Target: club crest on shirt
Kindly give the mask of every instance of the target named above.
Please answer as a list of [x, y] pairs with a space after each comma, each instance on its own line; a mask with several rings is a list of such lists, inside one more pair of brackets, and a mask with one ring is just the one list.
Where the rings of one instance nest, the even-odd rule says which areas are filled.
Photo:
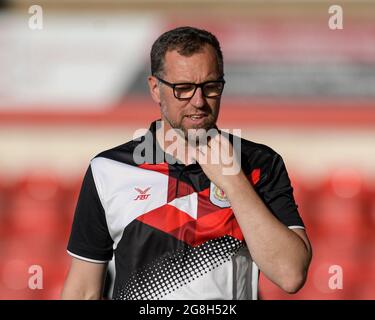
[[230, 207], [230, 204], [224, 192], [214, 184], [211, 181], [210, 188], [210, 201], [217, 206], [222, 207], [220, 208]]

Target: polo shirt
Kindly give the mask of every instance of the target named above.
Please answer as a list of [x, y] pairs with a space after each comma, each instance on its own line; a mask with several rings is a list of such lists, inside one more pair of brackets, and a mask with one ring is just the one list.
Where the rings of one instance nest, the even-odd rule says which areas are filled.
[[[177, 162], [173, 163], [173, 157], [163, 151], [156, 139], [156, 132], [159, 122], [154, 121], [146, 133], [141, 137], [100, 153], [92, 159], [84, 177], [76, 208], [67, 250], [71, 256], [93, 263], [107, 263], [114, 255], [115, 273], [113, 299], [129, 300], [140, 299], [182, 299], [186, 300], [207, 299], [214, 300], [257, 299], [259, 270], [247, 247], [241, 230], [225, 194], [209, 180], [198, 163], [187, 165]], [[282, 157], [269, 147], [229, 134], [229, 140], [240, 139], [241, 168], [255, 190], [273, 215], [288, 228], [305, 228], [292, 193], [293, 189]], [[142, 162], [136, 160], [135, 155], [142, 156], [141, 146], [147, 146], [153, 155]]]

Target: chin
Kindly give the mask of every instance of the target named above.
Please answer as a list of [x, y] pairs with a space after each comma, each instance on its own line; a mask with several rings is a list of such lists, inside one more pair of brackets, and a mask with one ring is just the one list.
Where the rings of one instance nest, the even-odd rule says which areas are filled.
[[[207, 142], [207, 131], [213, 127], [211, 126], [207, 126], [209, 127], [204, 127], [192, 128], [184, 129], [185, 139], [196, 143], [196, 145], [202, 144], [206, 144]], [[188, 130], [192, 130], [190, 133], [190, 138], [188, 135]], [[195, 132], [194, 131], [194, 130], [199, 130]]]

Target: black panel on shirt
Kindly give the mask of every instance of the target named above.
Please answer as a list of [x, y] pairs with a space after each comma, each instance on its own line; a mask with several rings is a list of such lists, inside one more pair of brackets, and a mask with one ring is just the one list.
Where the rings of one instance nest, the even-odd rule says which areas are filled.
[[[255, 186], [255, 190], [272, 213], [286, 226], [299, 226], [304, 227], [303, 222], [298, 212], [298, 208], [293, 195], [293, 189], [283, 160], [281, 156], [269, 147], [264, 145], [246, 141], [246, 144], [251, 144], [257, 148], [244, 147], [244, 152], [253, 154], [252, 156], [248, 156], [250, 168], [260, 168], [261, 173], [259, 182]], [[250, 170], [247, 174], [250, 174]]]
[[[142, 270], [146, 266], [154, 262], [167, 254], [175, 252], [189, 246], [186, 243], [178, 239], [167, 233], [141, 222], [137, 220], [133, 220], [130, 224], [125, 227], [121, 240], [119, 242], [115, 251], [116, 261], [116, 269], [121, 270], [121, 274], [118, 275], [116, 284], [126, 282], [130, 276], [138, 270]], [[134, 239], [139, 239], [139, 242], [135, 242]], [[142, 255], [142, 259], [138, 259], [140, 255]], [[148, 246], [144, 246], [146, 242]]]
[[134, 161], [133, 156], [133, 152], [136, 147], [145, 140], [145, 136], [143, 136], [136, 140], [132, 140], [128, 142], [110, 149], [102, 152], [95, 156], [95, 158], [100, 157], [101, 157], [113, 160], [135, 166], [138, 164]]
[[101, 261], [108, 261], [112, 259], [113, 251], [113, 241], [109, 233], [104, 210], [100, 201], [92, 174], [91, 166], [90, 165], [84, 177], [75, 213], [71, 233], [68, 245], [68, 251], [81, 257]]

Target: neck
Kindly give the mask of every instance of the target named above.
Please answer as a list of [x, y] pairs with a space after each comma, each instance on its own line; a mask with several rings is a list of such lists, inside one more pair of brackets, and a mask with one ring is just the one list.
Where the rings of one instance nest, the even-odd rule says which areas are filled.
[[189, 165], [197, 162], [194, 160], [196, 153], [196, 149], [188, 143], [184, 136], [183, 136], [177, 131], [170, 127], [168, 123], [162, 121], [162, 126], [156, 132], [156, 137], [157, 141], [164, 152], [170, 155], [184, 164]]

